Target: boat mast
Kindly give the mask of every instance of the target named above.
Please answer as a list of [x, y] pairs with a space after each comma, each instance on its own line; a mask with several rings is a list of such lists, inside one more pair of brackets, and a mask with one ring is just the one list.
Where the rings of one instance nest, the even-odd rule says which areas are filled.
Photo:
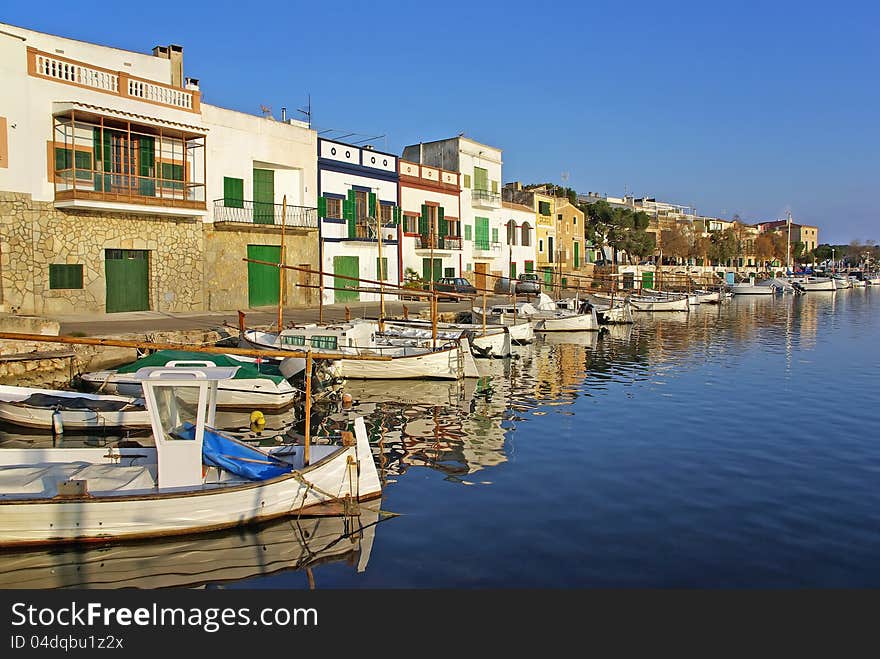
[[787, 216], [787, 269], [789, 275], [792, 271], [791, 268], [791, 213], [792, 212], [788, 211]]

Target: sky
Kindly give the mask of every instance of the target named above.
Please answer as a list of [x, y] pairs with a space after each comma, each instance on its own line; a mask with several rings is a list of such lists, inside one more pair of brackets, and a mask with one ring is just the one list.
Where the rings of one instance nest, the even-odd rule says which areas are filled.
[[311, 100], [312, 126], [329, 138], [351, 133], [350, 141], [376, 137], [374, 147], [399, 154], [405, 145], [463, 134], [503, 150], [503, 181], [551, 182], [619, 197], [626, 193], [693, 206], [702, 214], [754, 222], [782, 218], [789, 209], [795, 221], [820, 226], [820, 242], [880, 240], [880, 3], [684, 2], [448, 2], [191, 2], [108, 3], [81, 0], [71, 3], [10, 3], [0, 9], [0, 22], [143, 53], [170, 42], [184, 46], [184, 75], [200, 79], [203, 102], [257, 114], [267, 105], [278, 119], [282, 106], [292, 118]]

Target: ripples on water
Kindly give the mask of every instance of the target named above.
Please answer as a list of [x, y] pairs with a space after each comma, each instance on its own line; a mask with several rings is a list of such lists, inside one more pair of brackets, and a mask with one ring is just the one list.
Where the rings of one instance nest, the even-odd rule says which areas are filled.
[[[877, 444], [880, 290], [857, 290], [768, 298], [739, 297], [722, 306], [702, 305], [690, 313], [640, 314], [634, 327], [613, 327], [609, 333], [550, 334], [532, 346], [517, 347], [515, 359], [478, 362], [487, 377], [461, 384], [441, 382], [348, 382], [357, 413], [365, 415], [385, 485], [382, 508], [400, 515], [378, 526], [367, 558], [329, 561], [309, 573], [310, 583], [297, 570], [252, 571], [230, 587], [367, 587], [852, 587], [880, 585], [880, 449]], [[333, 434], [348, 423], [348, 414], [326, 409], [320, 428]]]

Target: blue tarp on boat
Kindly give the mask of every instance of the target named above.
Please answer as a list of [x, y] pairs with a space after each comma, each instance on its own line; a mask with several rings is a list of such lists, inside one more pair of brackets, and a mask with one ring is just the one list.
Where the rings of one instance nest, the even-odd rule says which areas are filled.
[[[205, 427], [203, 447], [203, 464], [219, 467], [244, 478], [252, 480], [267, 480], [292, 472], [292, 466], [243, 443]], [[174, 434], [184, 439], [192, 440], [195, 436], [195, 425], [185, 421], [182, 428], [175, 429]]]

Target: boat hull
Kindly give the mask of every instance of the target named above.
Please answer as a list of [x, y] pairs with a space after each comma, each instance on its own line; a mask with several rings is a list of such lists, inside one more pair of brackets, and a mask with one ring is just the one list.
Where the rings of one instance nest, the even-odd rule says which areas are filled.
[[601, 329], [595, 309], [591, 313], [559, 315], [560, 316], [542, 318], [537, 320], [534, 328], [536, 332], [568, 332], [591, 331], [598, 331]]
[[88, 394], [84, 393], [0, 385], [0, 419], [15, 425], [32, 428], [53, 429], [53, 416], [57, 411], [52, 407], [40, 407], [21, 405], [22, 401], [35, 394], [50, 396], [57, 399], [74, 398], [83, 398], [98, 401], [104, 400], [134, 407], [134, 409], [106, 410], [76, 409], [65, 409], [61, 408], [57, 410], [64, 428], [98, 430], [109, 428], [145, 428], [150, 426], [149, 414], [143, 407], [143, 401], [131, 397]]
[[686, 311], [689, 309], [688, 297], [684, 297], [672, 299], [659, 299], [637, 298], [634, 297], [630, 299], [630, 304], [635, 311], [646, 312]]

